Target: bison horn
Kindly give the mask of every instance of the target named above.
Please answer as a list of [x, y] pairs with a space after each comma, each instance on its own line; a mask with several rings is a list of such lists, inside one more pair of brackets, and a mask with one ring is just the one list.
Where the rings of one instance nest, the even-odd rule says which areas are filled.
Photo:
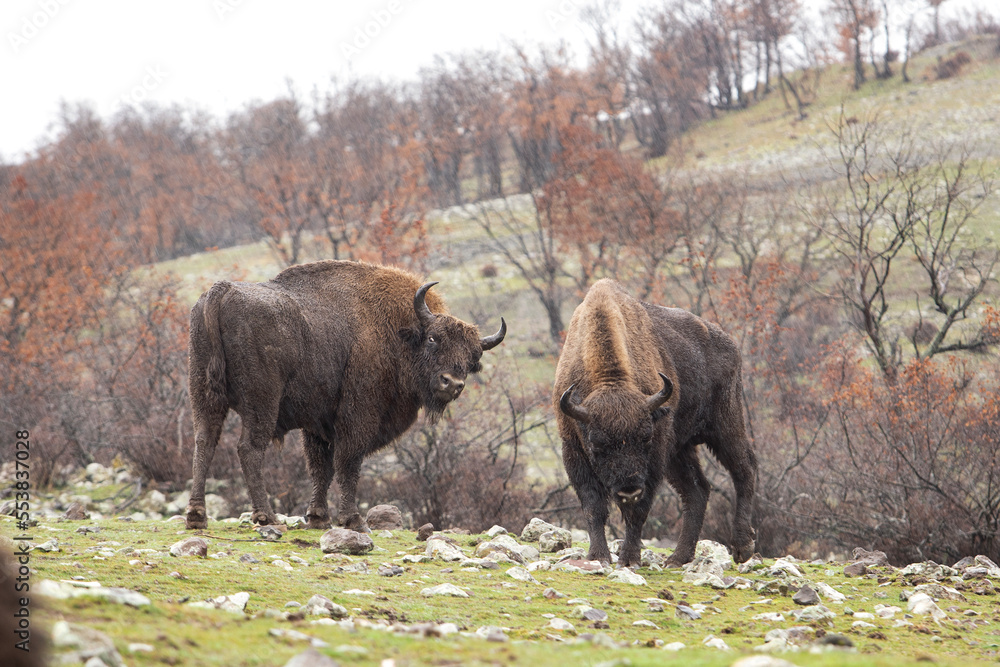
[[560, 399], [560, 408], [564, 414], [584, 424], [588, 424], [591, 418], [588, 412], [580, 405], [573, 403], [571, 399], [572, 393], [575, 387], [574, 383], [563, 393]]
[[425, 301], [425, 295], [429, 289], [439, 283], [436, 281], [424, 284], [418, 289], [414, 298], [414, 308], [421, 324], [424, 328], [431, 323], [436, 317], [429, 309]]
[[653, 395], [648, 397], [646, 403], [650, 413], [661, 407], [671, 396], [673, 391], [673, 382], [662, 372], [658, 374], [663, 381], [663, 387], [660, 391]]
[[507, 327], [504, 318], [501, 316], [501, 323], [499, 331], [492, 335], [480, 339], [481, 346], [483, 351], [489, 350], [495, 347], [501, 343], [506, 335]]

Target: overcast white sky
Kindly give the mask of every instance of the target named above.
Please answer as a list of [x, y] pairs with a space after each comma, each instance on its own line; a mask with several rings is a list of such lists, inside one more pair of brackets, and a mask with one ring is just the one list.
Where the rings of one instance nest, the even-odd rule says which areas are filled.
[[[91, 103], [103, 117], [118, 111], [123, 100], [146, 100], [203, 109], [220, 118], [254, 100], [270, 100], [284, 92], [289, 77], [299, 92], [328, 89], [331, 76], [369, 75], [412, 80], [420, 67], [431, 64], [435, 54], [502, 47], [512, 39], [526, 44], [566, 42], [581, 56], [585, 53], [585, 30], [578, 13], [591, 0], [507, 0], [500, 2], [461, 0], [307, 0], [280, 2], [269, 0], [0, 0], [0, 89], [5, 100], [0, 107], [0, 159], [16, 162], [45, 139], [57, 116], [60, 100]], [[640, 7], [656, 4], [655, 0], [622, 0], [622, 21], [630, 25]]]

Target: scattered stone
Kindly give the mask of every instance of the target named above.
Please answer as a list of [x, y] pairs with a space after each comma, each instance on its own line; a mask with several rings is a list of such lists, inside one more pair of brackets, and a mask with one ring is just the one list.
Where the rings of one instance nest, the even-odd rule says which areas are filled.
[[509, 639], [502, 628], [494, 626], [483, 626], [476, 630], [475, 634], [483, 638], [487, 641], [494, 642], [507, 642]]
[[676, 652], [686, 648], [686, 645], [681, 642], [672, 642], [665, 644], [662, 648], [662, 650], [667, 651]]
[[487, 532], [486, 530], [486, 535], [491, 538], [495, 537], [502, 534], [507, 534], [508, 532], [504, 527], [497, 525], [493, 525]]
[[403, 518], [399, 509], [392, 505], [382, 504], [371, 507], [368, 511], [365, 520], [370, 530], [398, 530], [403, 528]]
[[803, 585], [795, 594], [792, 599], [794, 603], [804, 606], [810, 606], [819, 604], [820, 598], [816, 591], [808, 585]]
[[124, 667], [124, 662], [111, 639], [103, 633], [88, 627], [71, 623], [62, 620], [54, 622], [51, 633], [52, 646], [59, 652], [54, 664], [85, 664], [92, 660], [96, 659], [108, 667]]
[[763, 560], [760, 554], [754, 553], [751, 558], [737, 566], [737, 569], [740, 574], [745, 574], [764, 567]]
[[876, 550], [872, 551], [868, 551], [860, 547], [853, 549], [853, 556], [852, 563], [861, 563], [867, 567], [889, 567], [890, 565], [887, 556], [884, 552]]
[[643, 586], [647, 584], [646, 579], [640, 575], [633, 572], [628, 568], [623, 568], [611, 572], [608, 576], [608, 581], [617, 581], [633, 585], [641, 585]]
[[646, 627], [654, 629], [660, 629], [654, 622], [644, 619], [639, 620], [635, 621], [631, 625], [638, 627]]
[[551, 599], [562, 598], [566, 596], [553, 588], [549, 587], [544, 590], [542, 594], [544, 598]]
[[242, 563], [253, 564], [257, 564], [262, 562], [251, 554], [243, 554], [239, 557], [238, 561]]
[[836, 618], [837, 614], [819, 603], [818, 605], [808, 606], [798, 610], [793, 610], [790, 612], [799, 622], [806, 623]]
[[235, 594], [226, 596], [220, 596], [207, 600], [188, 603], [188, 606], [201, 608], [218, 609], [232, 613], [241, 614], [245, 613], [245, 608], [249, 600], [250, 595], [246, 592], [240, 592]]
[[608, 614], [602, 610], [585, 605], [579, 605], [571, 612], [571, 616], [592, 622], [603, 622], [608, 620]]
[[562, 631], [575, 631], [574, 626], [569, 622], [561, 618], [555, 617], [550, 620], [547, 627], [557, 630]]
[[346, 553], [356, 555], [361, 555], [374, 550], [374, 543], [369, 535], [342, 528], [333, 528], [326, 531], [320, 538], [320, 548], [325, 553]]
[[402, 567], [396, 565], [386, 564], [381, 564], [377, 570], [377, 574], [381, 576], [389, 577], [402, 575], [405, 571]]
[[312, 596], [301, 609], [307, 615], [314, 615], [325, 616], [336, 619], [348, 617], [348, 613], [347, 609], [323, 596], [318, 594]]
[[506, 574], [512, 578], [519, 581], [538, 584], [539, 583], [527, 570], [518, 566], [507, 569]]
[[418, 528], [417, 529], [417, 541], [422, 542], [426, 542], [429, 537], [434, 534], [434, 523], [426, 523]]
[[838, 591], [828, 584], [824, 582], [818, 582], [816, 585], [817, 592], [825, 599], [833, 603], [840, 603], [846, 601], [846, 596]]
[[39, 544], [35, 544], [31, 549], [41, 551], [52, 553], [61, 551], [58, 545], [58, 540], [54, 538], [51, 538]]
[[767, 568], [765, 572], [766, 576], [776, 577], [789, 576], [799, 578], [803, 576], [801, 571], [791, 560], [786, 557], [777, 559], [771, 567]]
[[694, 559], [704, 559], [719, 565], [723, 571], [733, 569], [735, 564], [728, 548], [721, 544], [710, 540], [699, 540], [696, 545]]
[[143, 643], [128, 643], [127, 650], [131, 653], [150, 653], [154, 651], [154, 647], [151, 645]]
[[436, 586], [422, 589], [421, 593], [424, 597], [428, 597], [436, 595], [445, 595], [455, 597], [467, 598], [470, 597], [468, 593], [455, 585], [448, 583], [444, 583]]
[[929, 579], [941, 580], [949, 577], [959, 575], [958, 571], [950, 567], [938, 564], [933, 561], [927, 561], [920, 563], [915, 563], [908, 565], [899, 571], [899, 575], [922, 577]]
[[339, 663], [327, 656], [319, 652], [315, 648], [311, 648], [302, 653], [298, 654], [285, 663], [284, 667], [339, 667]]
[[542, 533], [552, 531], [563, 530], [554, 525], [537, 518], [532, 518], [529, 522], [523, 529], [519, 538], [525, 542], [537, 542]]
[[434, 536], [426, 540], [427, 544], [425, 552], [426, 556], [433, 558], [437, 557], [447, 562], [453, 562], [465, 560], [467, 558], [465, 553], [456, 545], [452, 541]]
[[689, 606], [682, 604], [678, 604], [675, 609], [675, 616], [681, 620], [698, 620], [701, 618], [701, 614]]
[[36, 584], [32, 584], [32, 591], [40, 595], [57, 599], [66, 599], [84, 596], [99, 598], [118, 604], [123, 604], [137, 608], [152, 604], [145, 595], [128, 589], [117, 587], [105, 587], [96, 582], [62, 580], [58, 582], [50, 580], [43, 580]]
[[79, 502], [73, 502], [68, 507], [62, 516], [63, 519], [73, 521], [85, 520], [90, 518], [90, 516], [83, 504]]
[[847, 577], [863, 577], [867, 572], [867, 566], [863, 563], [859, 562], [850, 564], [844, 567], [843, 574]]
[[168, 549], [171, 556], [180, 557], [187, 557], [191, 556], [205, 558], [208, 552], [208, 543], [204, 538], [198, 537], [189, 537], [175, 543]]
[[907, 611], [912, 614], [917, 615], [930, 615], [934, 621], [938, 623], [943, 619], [947, 618], [946, 613], [938, 607], [932, 598], [927, 593], [919, 592], [910, 596], [907, 602]]
[[253, 528], [264, 540], [271, 541], [276, 541], [280, 540], [284, 532], [285, 525], [263, 525]]
[[827, 633], [818, 639], [816, 643], [821, 646], [830, 646], [842, 648], [853, 648], [854, 646], [853, 641], [848, 637], [844, 635], [835, 633]]
[[102, 530], [100, 526], [81, 526], [76, 529], [76, 533], [85, 535], [91, 533], [97, 533]]
[[709, 648], [714, 648], [725, 651], [732, 650], [725, 641], [712, 635], [709, 635], [704, 638], [702, 643]]
[[917, 585], [915, 592], [922, 592], [928, 594], [935, 602], [943, 600], [967, 602], [967, 598], [960, 592], [954, 588], [935, 583]]
[[298, 641], [302, 641], [309, 642], [312, 647], [317, 648], [330, 646], [327, 642], [293, 629], [271, 628], [268, 634], [275, 637]]
[[290, 564], [285, 561], [281, 559], [277, 559], [271, 562], [273, 566], [281, 568], [288, 572], [294, 571], [294, 568]]
[[555, 529], [543, 533], [539, 536], [538, 541], [539, 545], [538, 550], [543, 553], [555, 553], [572, 547], [572, 537], [570, 531], [563, 529]]
[[765, 612], [753, 616], [750, 620], [756, 620], [768, 622], [784, 622], [785, 618], [781, 613], [775, 612]]
[[372, 596], [376, 596], [374, 592], [365, 590], [357, 589], [350, 589], [342, 591], [342, 594], [347, 595]]

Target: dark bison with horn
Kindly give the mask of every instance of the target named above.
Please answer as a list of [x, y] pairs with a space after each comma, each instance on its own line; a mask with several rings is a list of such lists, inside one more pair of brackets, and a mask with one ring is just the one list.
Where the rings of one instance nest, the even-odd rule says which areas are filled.
[[685, 311], [643, 303], [633, 298], [615, 281], [601, 280], [593, 285], [572, 318], [557, 368], [553, 397], [563, 448], [564, 465], [585, 512], [590, 539], [589, 558], [611, 562], [604, 530], [611, 501], [619, 506], [627, 529], [619, 559], [619, 566], [639, 565], [641, 531], [656, 492], [664, 476], [683, 502], [683, 522], [678, 544], [668, 562], [676, 566], [692, 560], [704, 517], [710, 488], [699, 462], [697, 446], [704, 443], [731, 475], [737, 495], [731, 545], [736, 559], [741, 562], [752, 556], [755, 534], [750, 522], [757, 462], [744, 428], [740, 352], [732, 339], [721, 328]]
[[358, 531], [366, 528], [356, 506], [356, 487], [363, 458], [391, 443], [414, 422], [421, 406], [435, 418], [463, 391], [468, 374], [479, 372], [482, 353], [499, 345], [507, 330], [502, 317], [499, 332], [481, 339], [476, 327], [449, 315], [442, 299], [410, 273], [393, 268], [348, 261], [324, 261], [290, 267], [266, 283], [218, 282], [200, 298], [190, 313], [189, 380], [196, 441], [193, 468], [193, 486], [185, 522], [189, 529], [206, 527], [204, 484], [225, 417], [231, 408], [242, 417], [238, 454], [251, 499], [254, 521], [263, 525], [276, 522], [264, 485], [262, 466], [266, 447], [293, 429], [301, 429], [314, 493], [306, 517], [312, 529], [331, 526], [326, 496], [334, 474], [340, 489], [338, 524]]

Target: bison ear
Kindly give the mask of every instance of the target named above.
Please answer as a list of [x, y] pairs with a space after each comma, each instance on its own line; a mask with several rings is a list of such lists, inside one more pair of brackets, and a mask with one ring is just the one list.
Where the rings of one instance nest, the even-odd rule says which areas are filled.
[[399, 329], [397, 333], [400, 338], [406, 343], [412, 347], [415, 348], [419, 347], [422, 338], [422, 334], [420, 330], [408, 327]]
[[661, 420], [670, 414], [670, 406], [663, 406], [651, 412], [651, 417], [654, 424]]

